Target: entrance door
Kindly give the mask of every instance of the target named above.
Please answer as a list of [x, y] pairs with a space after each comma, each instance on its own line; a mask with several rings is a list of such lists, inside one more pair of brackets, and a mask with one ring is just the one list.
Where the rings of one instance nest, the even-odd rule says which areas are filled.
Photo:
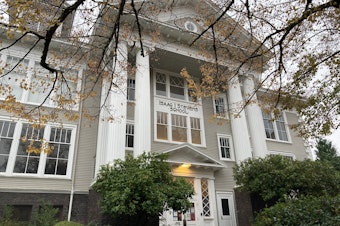
[[216, 193], [217, 202], [218, 214], [219, 222], [219, 226], [236, 226], [235, 213], [234, 208], [233, 193], [231, 192]]

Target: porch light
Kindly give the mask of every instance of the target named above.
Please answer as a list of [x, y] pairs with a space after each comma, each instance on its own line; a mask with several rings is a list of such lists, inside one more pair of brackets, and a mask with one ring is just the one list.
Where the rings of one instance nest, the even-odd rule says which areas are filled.
[[184, 168], [190, 168], [191, 166], [191, 164], [189, 163], [183, 163], [181, 166]]

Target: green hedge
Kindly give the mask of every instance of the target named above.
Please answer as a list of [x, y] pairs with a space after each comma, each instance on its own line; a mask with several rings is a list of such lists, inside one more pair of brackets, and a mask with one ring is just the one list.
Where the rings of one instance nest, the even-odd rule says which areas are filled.
[[340, 195], [334, 197], [325, 196], [317, 197], [306, 197], [296, 200], [290, 200], [285, 202], [281, 202], [269, 208], [266, 208], [256, 216], [253, 226], [294, 226], [298, 225], [309, 226], [315, 225], [324, 226], [331, 226], [340, 225]]
[[58, 223], [54, 225], [57, 226], [84, 226], [81, 224], [76, 222], [68, 221], [60, 221], [62, 222], [58, 222]]

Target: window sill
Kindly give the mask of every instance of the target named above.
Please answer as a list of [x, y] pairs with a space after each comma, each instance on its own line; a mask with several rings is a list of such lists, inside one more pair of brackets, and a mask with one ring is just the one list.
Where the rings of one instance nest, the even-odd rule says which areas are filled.
[[29, 178], [44, 179], [48, 179], [65, 180], [71, 180], [71, 178], [70, 176], [66, 176], [50, 175], [45, 175], [29, 174], [25, 174], [11, 173], [13, 174], [3, 173], [4, 172], [0, 173], [0, 177], [17, 178]]
[[228, 162], [235, 162], [235, 159], [230, 159], [220, 158], [221, 161]]
[[171, 144], [188, 144], [192, 145], [196, 147], [200, 147], [204, 148], [207, 146], [203, 144], [195, 144], [187, 142], [180, 142], [165, 140], [161, 140], [155, 139], [154, 142], [164, 143]]
[[290, 141], [285, 141], [274, 139], [266, 138], [266, 141], [268, 141], [280, 143], [288, 144], [292, 144], [292, 142]]

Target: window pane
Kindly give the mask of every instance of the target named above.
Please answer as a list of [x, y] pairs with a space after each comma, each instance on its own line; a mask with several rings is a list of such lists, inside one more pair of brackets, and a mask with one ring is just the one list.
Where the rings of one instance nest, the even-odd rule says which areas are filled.
[[288, 141], [288, 138], [285, 125], [285, 123], [282, 113], [276, 120], [276, 124], [277, 130], [279, 137], [279, 139], [284, 141]]
[[186, 142], [187, 140], [187, 130], [183, 128], [175, 127], [173, 125], [172, 130], [172, 140], [175, 141], [182, 142]]
[[263, 120], [265, 129], [266, 137], [271, 139], [275, 139], [275, 134], [273, 125], [273, 121], [270, 114], [262, 112], [263, 116]]
[[184, 85], [184, 79], [179, 77], [170, 76], [170, 97], [184, 100], [185, 98], [184, 92], [185, 94]]
[[39, 157], [30, 157], [29, 159], [28, 157], [27, 170], [26, 168], [26, 173], [37, 173], [39, 162]]
[[167, 121], [168, 114], [163, 112], [157, 112], [157, 139], [167, 140], [168, 139], [167, 130], [168, 127], [167, 123], [168, 119]]
[[0, 138], [0, 155], [4, 155], [3, 154], [7, 155], [9, 154], [12, 142], [12, 139]]
[[56, 174], [59, 175], [66, 175], [67, 169], [67, 160], [60, 160], [62, 161], [58, 161], [58, 165]]
[[157, 139], [167, 140], [168, 139], [167, 136], [168, 138], [167, 133], [167, 126], [163, 125], [157, 125]]
[[27, 158], [28, 157], [16, 157], [16, 160], [14, 169], [14, 173], [25, 173]]
[[200, 124], [200, 120], [199, 118], [195, 118], [191, 117], [190, 119], [191, 129], [191, 133], [192, 143], [197, 144], [201, 144], [201, 135]]
[[222, 208], [222, 212], [223, 216], [227, 216], [231, 214], [230, 213], [228, 199], [221, 199]]
[[37, 173], [39, 162], [42, 143], [41, 142], [43, 137], [44, 131], [44, 127], [41, 128], [35, 127], [29, 124], [25, 123], [22, 127], [21, 135], [17, 152], [15, 163], [14, 172], [19, 173]]
[[47, 159], [46, 161], [45, 170], [45, 174], [55, 174], [56, 162], [56, 160], [54, 159]]
[[166, 75], [164, 74], [158, 73], [157, 71], [156, 76], [156, 95], [166, 96]]
[[209, 195], [208, 184], [208, 180], [204, 178], [201, 179], [201, 184], [202, 202], [203, 212], [203, 216], [208, 217], [210, 216], [210, 208]]
[[0, 97], [5, 98], [8, 96], [9, 92], [19, 101], [21, 100], [23, 89], [28, 89], [28, 87], [26, 79], [26, 75], [28, 67], [28, 62], [30, 62], [26, 59], [25, 59], [20, 62], [22, 58], [10, 56], [8, 56], [6, 62], [6, 64], [4, 72], [2, 75], [6, 75], [0, 79], [0, 83], [6, 91], [0, 93]]
[[128, 79], [127, 82], [127, 99], [131, 101], [135, 100], [135, 79]]
[[34, 68], [34, 73], [31, 80], [28, 97], [28, 101], [41, 104], [43, 101], [47, 96], [48, 95], [52, 88], [53, 81], [55, 77], [55, 75], [54, 75], [47, 70], [41, 67], [37, 61]]
[[175, 141], [182, 142], [186, 142], [187, 140], [187, 130], [186, 117], [184, 116], [172, 114], [171, 116], [172, 124], [172, 140]]
[[0, 172], [5, 172], [6, 170], [8, 160], [8, 156], [4, 155], [0, 155]]
[[126, 134], [125, 147], [128, 147], [132, 148], [133, 147], [134, 133], [134, 125], [132, 124], [126, 124]]
[[45, 169], [45, 174], [64, 175], [66, 175], [68, 164], [68, 160], [70, 152], [71, 133], [72, 131], [71, 129], [51, 128], [50, 140], [49, 144], [53, 147], [53, 149], [49, 155], [47, 156]]
[[229, 158], [229, 159], [231, 158], [230, 151], [230, 147], [229, 138], [224, 137], [220, 137], [219, 140], [220, 143], [219, 144], [221, 153], [221, 157], [224, 158]]

